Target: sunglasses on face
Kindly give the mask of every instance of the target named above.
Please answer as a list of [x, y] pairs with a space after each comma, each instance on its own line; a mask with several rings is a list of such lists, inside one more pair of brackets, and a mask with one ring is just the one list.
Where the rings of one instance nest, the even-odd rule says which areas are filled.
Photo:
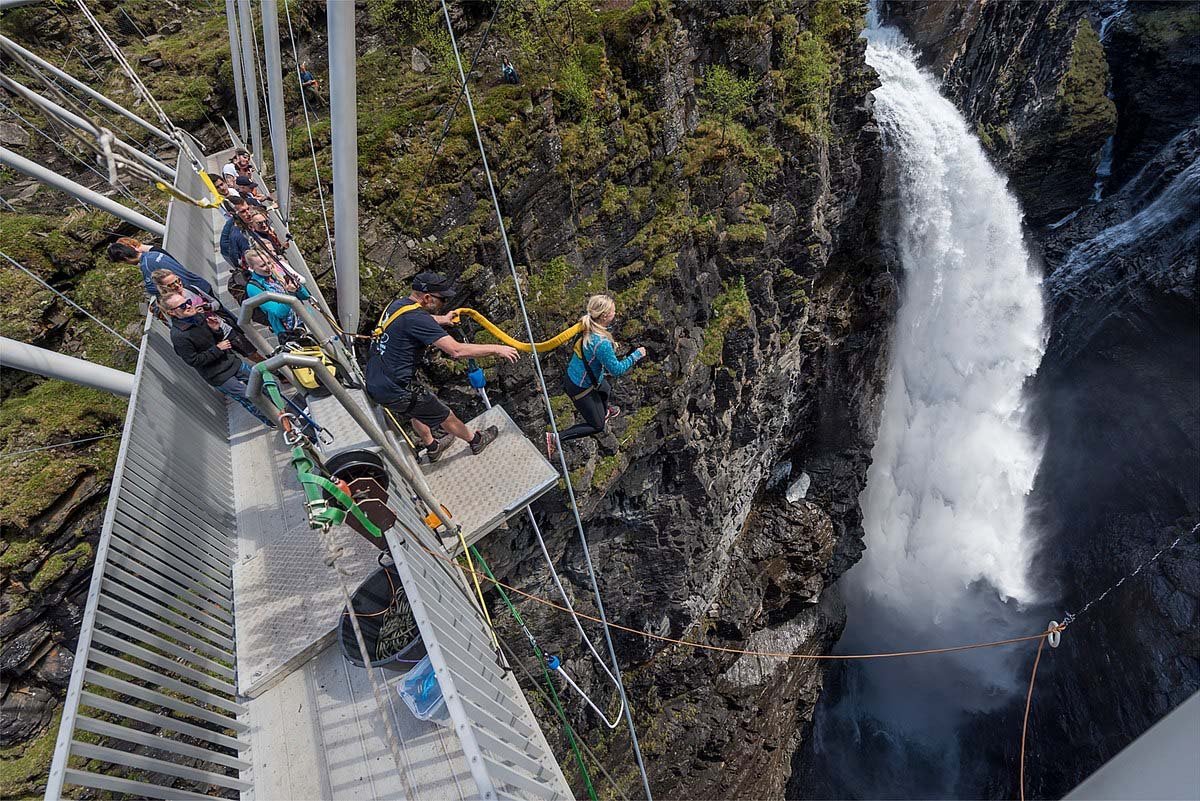
[[186, 310], [192, 308], [194, 304], [194, 301], [190, 299], [186, 299], [181, 303], [174, 307], [168, 309], [168, 311], [175, 311]]
[[176, 277], [171, 280], [163, 282], [163, 286], [167, 287], [171, 287], [182, 286], [182, 282], [180, 278]]

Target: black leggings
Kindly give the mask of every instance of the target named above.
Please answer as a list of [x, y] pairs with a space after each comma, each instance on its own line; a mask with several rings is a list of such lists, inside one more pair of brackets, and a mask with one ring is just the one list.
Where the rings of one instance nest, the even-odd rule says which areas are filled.
[[605, 430], [608, 401], [611, 389], [607, 381], [602, 381], [598, 389], [589, 392], [581, 398], [575, 399], [579, 394], [584, 392], [584, 388], [578, 387], [564, 376], [562, 389], [572, 398], [576, 410], [583, 420], [560, 432], [559, 443], [600, 433]]

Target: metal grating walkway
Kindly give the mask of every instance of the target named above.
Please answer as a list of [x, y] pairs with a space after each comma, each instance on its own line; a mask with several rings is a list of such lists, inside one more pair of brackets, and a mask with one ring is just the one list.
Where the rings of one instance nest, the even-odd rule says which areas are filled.
[[[423, 520], [412, 490], [390, 466], [391, 504], [400, 519], [387, 538], [445, 696], [450, 719], [445, 727], [413, 718], [396, 692], [401, 674], [375, 671], [387, 687], [387, 709], [377, 708], [364, 670], [348, 663], [330, 640], [343, 603], [303, 510], [303, 495], [277, 438], [235, 404], [227, 404], [172, 352], [167, 327], [148, 317], [120, 452], [46, 795], [57, 800], [71, 784], [138, 798], [403, 798], [405, 787], [385, 742], [387, 720], [401, 736], [404, 768], [419, 798], [570, 798], [569, 788], [511, 672], [502, 670], [463, 576]], [[483, 457], [450, 454], [429, 481], [447, 492], [476, 479], [471, 470], [499, 475], [531, 452], [539, 464], [509, 474], [456, 503], [475, 540], [553, 485], [556, 475], [500, 409], [488, 413], [506, 433]], [[220, 214], [172, 201], [168, 210], [166, 248], [202, 276], [224, 279], [216, 244]], [[357, 580], [376, 569], [376, 550], [345, 528], [343, 562]], [[199, 179], [181, 159], [178, 185], [192, 196], [203, 194]], [[332, 429], [347, 426], [344, 408], [319, 408]], [[186, 429], [189, 448], [174, 447]]]

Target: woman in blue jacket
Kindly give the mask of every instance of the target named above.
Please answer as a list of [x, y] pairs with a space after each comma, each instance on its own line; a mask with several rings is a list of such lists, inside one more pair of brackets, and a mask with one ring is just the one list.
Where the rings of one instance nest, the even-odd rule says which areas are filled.
[[[274, 273], [272, 262], [259, 251], [249, 251], [244, 258], [246, 264], [250, 269], [246, 287], [247, 300], [263, 292], [271, 292], [279, 294], [291, 294], [301, 300], [306, 300], [311, 296], [304, 286], [292, 282], [290, 278], [279, 279]], [[299, 324], [292, 306], [276, 301], [266, 301], [260, 307], [267, 316], [272, 332], [278, 336], [290, 331]]]
[[628, 372], [635, 364], [646, 356], [647, 350], [641, 346], [624, 359], [617, 359], [614, 341], [608, 329], [615, 318], [616, 310], [615, 303], [609, 295], [592, 295], [588, 300], [586, 313], [580, 318], [581, 333], [575, 342], [562, 387], [571, 399], [582, 420], [561, 432], [556, 442], [553, 433], [546, 433], [546, 449], [548, 457], [553, 459], [560, 443], [604, 432], [607, 419], [619, 413], [619, 409], [607, 405], [611, 390], [606, 376], [618, 377]]

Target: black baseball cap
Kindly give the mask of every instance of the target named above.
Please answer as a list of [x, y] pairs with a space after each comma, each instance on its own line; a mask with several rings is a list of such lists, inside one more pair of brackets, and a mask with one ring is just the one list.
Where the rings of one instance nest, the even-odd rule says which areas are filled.
[[456, 293], [453, 280], [437, 272], [426, 271], [418, 274], [413, 279], [412, 286], [413, 290], [436, 295], [444, 299], [449, 299], [454, 297]]
[[235, 184], [239, 186], [257, 187], [257, 184], [251, 179], [245, 176], [240, 176], [235, 179]]

